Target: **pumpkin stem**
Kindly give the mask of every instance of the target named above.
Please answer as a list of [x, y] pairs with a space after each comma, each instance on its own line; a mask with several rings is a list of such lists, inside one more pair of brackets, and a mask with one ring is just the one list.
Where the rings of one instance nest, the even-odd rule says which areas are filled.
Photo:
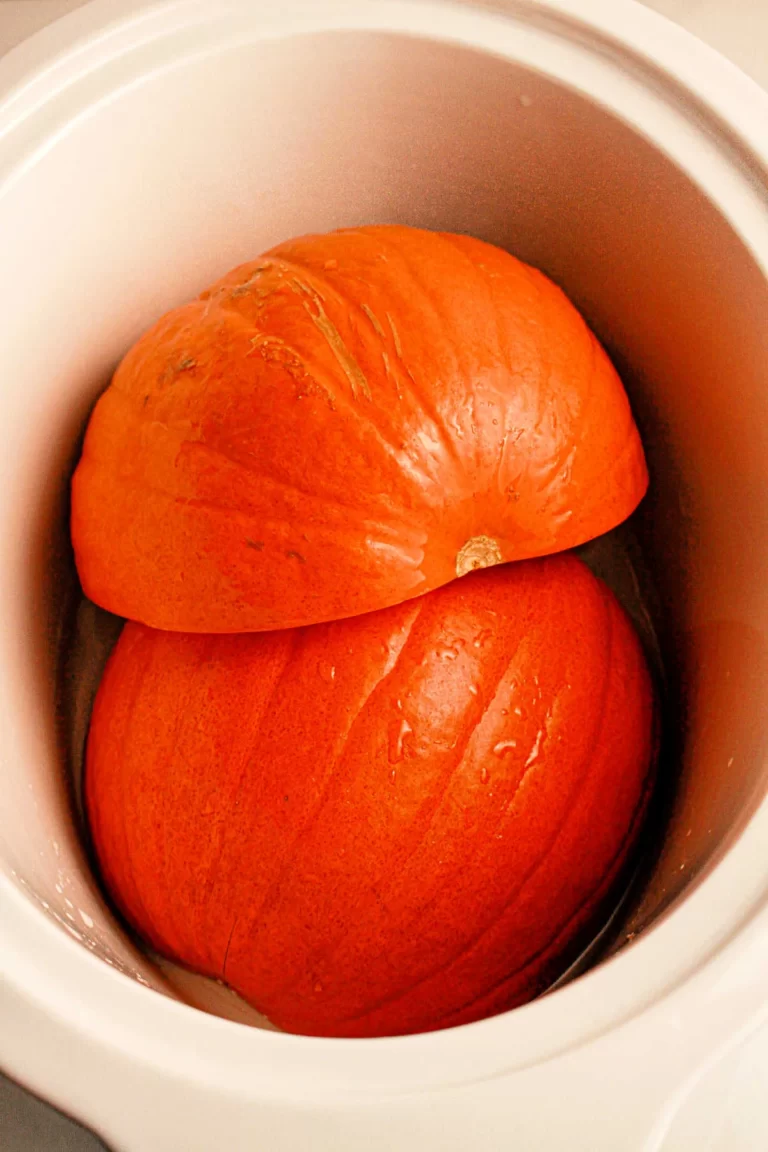
[[479, 535], [468, 540], [457, 553], [456, 560], [456, 575], [461, 577], [472, 571], [492, 566], [502, 562], [502, 556], [500, 548], [496, 540], [484, 535]]

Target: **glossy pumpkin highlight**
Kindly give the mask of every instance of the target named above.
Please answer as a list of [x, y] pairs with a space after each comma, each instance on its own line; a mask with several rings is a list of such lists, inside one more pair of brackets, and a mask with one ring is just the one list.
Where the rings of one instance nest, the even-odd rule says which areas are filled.
[[228, 274], [196, 300], [167, 314], [130, 349], [92, 415], [72, 490], [72, 534], [81, 582], [89, 597], [112, 612], [162, 629], [213, 632], [268, 630], [348, 617], [405, 601], [479, 567], [565, 550], [605, 532], [628, 517], [648, 485], [643, 452], [624, 389], [602, 348], [572, 305], [550, 279], [497, 248], [468, 237], [392, 226], [359, 228], [292, 240]]
[[544, 990], [574, 956], [604, 916], [630, 859], [650, 793], [653, 755], [653, 691], [641, 647], [628, 619], [610, 592], [572, 555], [478, 572], [422, 598], [351, 620], [278, 633], [222, 636], [165, 633], [128, 623], [109, 662], [95, 705], [87, 750], [86, 799], [93, 839], [105, 883], [122, 912], [155, 949], [195, 970], [224, 980], [281, 1028], [299, 1033], [355, 1037], [417, 1032], [467, 1022], [520, 1004]]

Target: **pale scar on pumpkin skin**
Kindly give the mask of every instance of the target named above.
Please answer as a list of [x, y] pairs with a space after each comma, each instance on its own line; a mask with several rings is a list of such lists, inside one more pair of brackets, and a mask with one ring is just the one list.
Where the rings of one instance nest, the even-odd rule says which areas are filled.
[[[357, 400], [360, 391], [368, 400], [372, 399], [371, 389], [365, 374], [325, 311], [320, 294], [306, 282], [297, 277], [291, 277], [289, 284], [291, 290], [304, 298], [302, 302], [305, 310], [326, 341], [349, 381], [353, 396]], [[265, 300], [272, 294], [272, 287], [258, 291], [258, 281], [264, 272], [273, 272], [280, 281], [287, 269], [270, 262], [265, 262], [255, 269], [248, 279], [230, 291], [231, 298], [251, 293]], [[383, 337], [381, 325], [367, 306], [362, 306], [377, 331]]]
[[[326, 313], [319, 295], [307, 284], [297, 278], [293, 278], [291, 282], [294, 291], [310, 299], [303, 299], [303, 305], [308, 315], [326, 340], [335, 357], [348, 378], [355, 399], [361, 391], [369, 401], [372, 397], [370, 387], [367, 379], [360, 366], [342, 339], [338, 331]], [[311, 307], [312, 303], [316, 311]]]
[[[380, 321], [368, 304], [363, 303], [359, 306], [368, 318], [372, 326], [382, 342], [387, 341], [387, 335]], [[386, 374], [394, 383], [398, 398], [402, 400], [402, 395], [396, 374], [393, 373], [391, 360], [386, 349], [382, 347], [381, 354]], [[402, 360], [402, 350], [398, 333], [391, 315], [387, 311], [386, 315], [389, 324], [396, 353], [398, 358]]]
[[250, 276], [248, 280], [232, 289], [230, 295], [234, 298], [248, 294], [259, 278], [262, 273], [271, 269], [272, 266], [268, 263], [261, 263]]
[[402, 348], [398, 331], [396, 327], [393, 319], [389, 312], [386, 312], [387, 318], [391, 330], [395, 348], [398, 358], [402, 358]]
[[457, 553], [456, 560], [456, 577], [461, 577], [472, 571], [496, 565], [502, 562], [502, 556], [500, 548], [496, 540], [484, 535], [479, 535], [468, 540]]
[[364, 312], [370, 321], [374, 329], [381, 338], [384, 338], [385, 334], [383, 328], [375, 314], [372, 310], [366, 303], [362, 303], [361, 307]]

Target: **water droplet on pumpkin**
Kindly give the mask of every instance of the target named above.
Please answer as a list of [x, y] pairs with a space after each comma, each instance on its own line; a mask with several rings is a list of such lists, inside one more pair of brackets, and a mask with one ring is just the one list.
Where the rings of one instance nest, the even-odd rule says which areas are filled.
[[492, 633], [490, 629], [483, 629], [477, 636], [473, 642], [473, 646], [478, 649], [484, 646], [492, 636]]
[[484, 765], [481, 770], [480, 778], [483, 784], [487, 783], [489, 778], [489, 773], [487, 767]]
[[336, 671], [335, 666], [324, 662], [321, 662], [318, 666], [318, 671], [321, 678], [327, 682], [332, 682], [335, 678]]
[[454, 661], [459, 655], [461, 650], [465, 645], [465, 640], [458, 638], [451, 643], [436, 649], [436, 654], [442, 661]]
[[391, 784], [394, 784], [396, 780], [396, 769], [392, 768], [389, 779]]
[[399, 724], [391, 725], [388, 751], [388, 755], [390, 763], [398, 763], [402, 761], [405, 755], [405, 742], [408, 736], [413, 730], [407, 719], [403, 718]]
[[501, 709], [501, 715], [503, 716], [507, 716], [508, 714], [508, 710], [506, 709]]
[[494, 418], [492, 421], [492, 423], [494, 426], [498, 425], [498, 419]]
[[474, 685], [470, 685], [468, 690], [471, 695], [476, 697], [478, 694], [478, 688]]
[[514, 708], [514, 714], [519, 717], [523, 716], [522, 715], [522, 709], [519, 705]]
[[516, 748], [517, 740], [505, 740], [497, 743], [492, 750], [497, 757], [502, 758]]

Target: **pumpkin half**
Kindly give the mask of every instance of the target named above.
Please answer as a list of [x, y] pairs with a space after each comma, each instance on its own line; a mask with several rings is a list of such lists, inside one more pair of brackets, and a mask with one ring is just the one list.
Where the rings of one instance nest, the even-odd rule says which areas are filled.
[[94, 845], [106, 885], [125, 916], [154, 948], [192, 969], [226, 981], [277, 1026], [299, 1033], [344, 1036], [400, 1034], [464, 1023], [521, 1003], [541, 992], [567, 965], [606, 912], [634, 846], [649, 795], [653, 756], [653, 690], [638, 638], [614, 596], [573, 556], [565, 555], [477, 573], [414, 601], [350, 620], [276, 633], [224, 636], [159, 632], [137, 623], [126, 624], [98, 691], [87, 748], [86, 799]]
[[469, 237], [392, 226], [358, 228], [293, 240], [232, 271], [196, 300], [165, 315], [127, 354], [92, 414], [72, 491], [72, 533], [79, 573], [87, 596], [114, 613], [168, 630], [227, 632], [274, 629], [347, 617], [405, 601], [478, 567], [566, 550], [623, 522], [645, 493], [647, 477], [642, 448], [623, 387], [603, 350], [574, 307], [548, 278], [499, 249]]

